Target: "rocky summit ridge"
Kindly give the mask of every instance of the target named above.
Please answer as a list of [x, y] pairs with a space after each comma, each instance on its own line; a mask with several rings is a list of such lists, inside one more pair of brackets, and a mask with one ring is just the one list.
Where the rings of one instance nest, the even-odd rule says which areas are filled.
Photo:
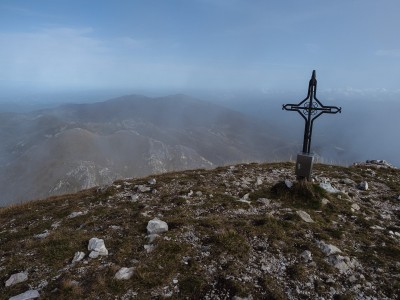
[[170, 173], [138, 179], [119, 180], [110, 185], [0, 209], [0, 299], [154, 299], [400, 299], [400, 171], [383, 161], [370, 161], [348, 167], [317, 164], [314, 168], [313, 183], [302, 183], [295, 180], [293, 163], [245, 164], [222, 167], [211, 170], [198, 170]]

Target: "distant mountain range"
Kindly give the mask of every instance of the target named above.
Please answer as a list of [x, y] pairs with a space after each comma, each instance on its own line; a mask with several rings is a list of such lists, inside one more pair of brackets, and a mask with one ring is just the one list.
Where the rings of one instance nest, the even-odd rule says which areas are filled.
[[102, 102], [87, 104], [70, 104], [51, 109], [22, 114], [12, 113], [0, 114], [0, 206], [58, 194], [69, 193], [99, 185], [109, 184], [118, 178], [135, 177], [176, 170], [200, 168], [209, 168], [230, 163], [287, 159], [290, 153], [295, 153], [296, 148], [280, 137], [275, 136], [272, 127], [258, 124], [241, 113], [207, 102], [202, 101], [183, 95], [176, 95], [159, 98], [152, 98], [136, 95], [129, 95]]

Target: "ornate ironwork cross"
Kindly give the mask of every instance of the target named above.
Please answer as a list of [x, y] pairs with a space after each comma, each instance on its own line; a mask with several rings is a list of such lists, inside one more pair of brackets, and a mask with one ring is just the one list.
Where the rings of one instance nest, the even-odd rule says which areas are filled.
[[326, 113], [332, 114], [341, 113], [341, 107], [331, 106], [324, 106], [316, 97], [317, 82], [316, 77], [316, 72], [317, 71], [313, 70], [311, 78], [309, 82], [308, 92], [307, 97], [298, 104], [285, 104], [282, 108], [283, 110], [296, 111], [300, 114], [305, 121], [305, 125], [303, 145], [303, 154], [310, 154], [311, 141], [312, 135], [313, 124], [316, 119], [323, 114]]

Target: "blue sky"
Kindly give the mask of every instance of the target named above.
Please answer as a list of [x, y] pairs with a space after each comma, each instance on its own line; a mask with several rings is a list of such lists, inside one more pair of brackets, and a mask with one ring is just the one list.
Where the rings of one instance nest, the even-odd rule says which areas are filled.
[[265, 91], [304, 88], [312, 70], [316, 68], [319, 88], [355, 92], [376, 91], [400, 94], [400, 0], [340, 0], [336, 1], [288, 0], [275, 1], [241, 0], [147, 0], [140, 1], [62, 0], [11, 1], [1, 0], [0, 8], [0, 87], [37, 87], [43, 89], [131, 88], [206, 89], [252, 89]]

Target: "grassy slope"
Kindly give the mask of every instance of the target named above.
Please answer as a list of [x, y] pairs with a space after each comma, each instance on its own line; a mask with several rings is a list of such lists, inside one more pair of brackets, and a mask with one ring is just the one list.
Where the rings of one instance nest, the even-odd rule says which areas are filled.
[[[399, 297], [400, 249], [399, 238], [388, 232], [400, 232], [399, 211], [400, 171], [389, 169], [369, 169], [365, 167], [335, 167], [317, 164], [314, 171], [318, 181], [328, 177], [334, 186], [341, 189], [341, 193], [329, 194], [315, 185], [296, 185], [289, 191], [281, 181], [293, 178], [293, 163], [276, 163], [272, 164], [250, 164], [206, 170], [197, 170], [157, 175], [153, 193], [140, 193], [135, 191], [135, 185], [146, 184], [149, 178], [119, 181], [106, 188], [95, 188], [75, 194], [61, 196], [0, 209], [0, 296], [6, 298], [44, 285], [40, 292], [42, 298], [73, 299], [101, 299], [128, 298], [136, 295], [140, 299], [161, 297], [170, 294], [174, 298], [230, 298], [234, 296], [274, 299], [329, 297], [353, 297], [358, 295], [394, 298]], [[316, 244], [319, 239], [341, 248], [343, 254], [359, 261], [359, 266], [347, 274], [342, 274], [329, 263]], [[169, 224], [169, 230], [154, 242], [156, 249], [148, 254], [145, 250], [147, 221], [157, 216]], [[109, 251], [109, 256], [89, 260], [87, 246], [91, 237], [103, 238]], [[28, 281], [5, 288], [4, 283], [10, 275], [25, 270], [29, 271]], [[135, 274], [130, 280], [118, 281], [112, 278], [121, 267], [135, 267]], [[347, 177], [357, 182], [367, 180], [370, 186], [369, 191], [358, 191], [354, 185], [338, 182]], [[295, 212], [300, 209], [308, 212], [315, 223], [305, 223]], [[77, 250], [87, 253], [84, 260], [72, 265], [71, 260]], [[313, 263], [305, 263], [299, 255], [305, 250], [310, 250], [313, 256]], [[42, 240], [33, 237], [49, 229], [50, 235]], [[251, 204], [236, 201], [248, 193]], [[85, 215], [69, 218], [71, 212], [88, 211]], [[126, 194], [139, 194], [138, 201], [132, 201]], [[354, 202], [362, 208], [358, 211], [350, 210]], [[321, 198], [330, 199], [327, 205], [321, 205]], [[373, 225], [382, 226], [385, 230], [372, 230]], [[255, 184], [257, 176], [264, 182], [260, 185]], [[192, 189], [194, 195], [186, 197]]]

